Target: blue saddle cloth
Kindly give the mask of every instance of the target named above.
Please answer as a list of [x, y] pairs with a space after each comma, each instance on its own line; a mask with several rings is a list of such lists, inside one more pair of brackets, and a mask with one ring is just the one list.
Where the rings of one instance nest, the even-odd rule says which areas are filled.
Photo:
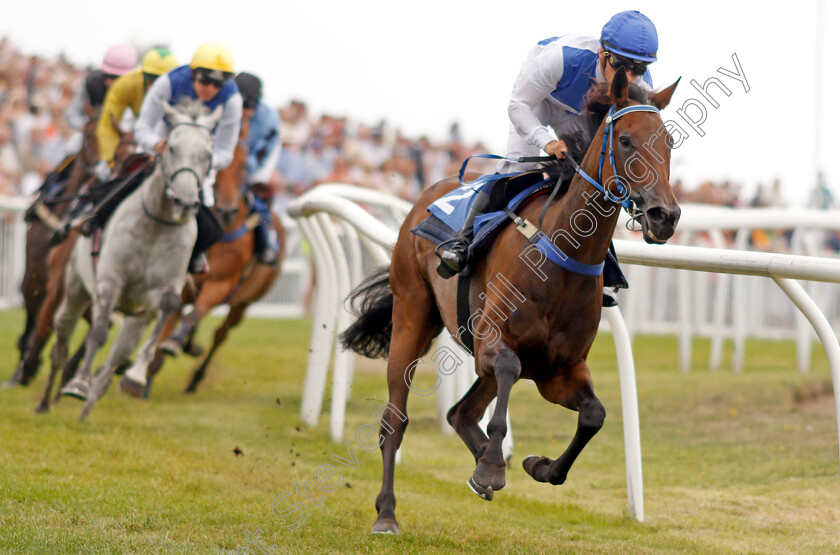
[[[488, 192], [501, 178], [517, 178], [510, 175], [489, 174], [483, 176], [448, 193], [431, 204], [427, 209], [430, 214], [425, 220], [411, 230], [415, 235], [428, 239], [436, 245], [453, 238], [462, 227], [478, 193], [483, 191]], [[551, 179], [542, 179], [525, 188], [504, 203], [496, 203], [497, 210], [493, 210], [493, 200], [491, 196], [491, 207], [487, 212], [476, 217], [474, 225], [474, 237], [469, 250], [474, 251], [486, 247], [507, 222], [511, 221], [504, 211], [505, 207], [514, 212], [533, 196], [552, 188], [556, 182]]]

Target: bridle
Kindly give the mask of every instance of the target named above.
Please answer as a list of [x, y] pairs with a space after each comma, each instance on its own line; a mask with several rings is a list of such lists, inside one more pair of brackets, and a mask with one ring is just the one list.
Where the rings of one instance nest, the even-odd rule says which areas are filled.
[[[165, 166], [165, 157], [157, 152], [155, 159], [161, 169], [161, 174], [164, 181], [164, 195], [177, 206], [183, 206], [184, 204], [176, 194], [172, 187], [173, 180], [181, 173], [190, 173], [195, 177], [197, 190], [200, 192], [203, 179], [193, 168], [186, 166], [177, 169], [170, 174]], [[179, 222], [165, 219], [151, 213], [146, 206], [145, 199], [143, 199], [142, 204], [145, 215], [154, 221], [165, 225], [174, 226], [183, 225]], [[176, 127], [183, 126], [197, 127], [205, 130], [212, 138], [212, 130], [206, 126], [193, 122], [180, 122], [171, 126], [168, 133], [167, 138]], [[211, 161], [204, 175], [205, 179], [209, 175], [212, 168], [212, 161]]]
[[[620, 205], [627, 211], [631, 218], [628, 224], [636, 221], [643, 215], [630, 198], [630, 188], [621, 181], [615, 163], [615, 158], [613, 144], [613, 123], [624, 115], [635, 112], [649, 112], [659, 114], [659, 109], [650, 105], [634, 105], [615, 111], [615, 105], [612, 105], [605, 119], [605, 124], [598, 166], [598, 175], [596, 180], [586, 173], [575, 160], [568, 156], [564, 159], [569, 161], [580, 176], [604, 195], [604, 199]], [[603, 173], [604, 160], [607, 155], [614, 176], [608, 178], [618, 189], [619, 195], [617, 196], [604, 186]], [[540, 218], [540, 229], [542, 223], [542, 219], [548, 204], [547, 203]], [[549, 200], [553, 199], [557, 189], [556, 187]]]

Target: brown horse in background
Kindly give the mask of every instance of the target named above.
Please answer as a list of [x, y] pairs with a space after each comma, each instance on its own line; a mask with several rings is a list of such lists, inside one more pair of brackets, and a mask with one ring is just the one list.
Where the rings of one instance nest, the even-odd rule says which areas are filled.
[[44, 329], [37, 324], [40, 310], [48, 296], [48, 281], [51, 274], [47, 254], [51, 250], [50, 241], [62, 218], [69, 210], [72, 202], [82, 187], [93, 175], [99, 156], [99, 147], [95, 132], [98, 120], [92, 117], [83, 128], [83, 141], [79, 153], [66, 159], [57, 169], [59, 173], [70, 165], [66, 184], [61, 194], [54, 199], [44, 198], [48, 191], [43, 191], [27, 211], [26, 258], [25, 270], [21, 288], [26, 314], [25, 328], [17, 342], [20, 358], [14, 374], [4, 386], [28, 385], [38, 372], [41, 360], [40, 355], [44, 343], [49, 336], [52, 323], [47, 324], [46, 338], [42, 340]]
[[[505, 465], [501, 445], [507, 429], [505, 416], [512, 386], [520, 378], [532, 379], [545, 400], [579, 412], [577, 430], [567, 450], [557, 459], [533, 456], [523, 459], [524, 470], [537, 481], [561, 485], [577, 456], [604, 423], [605, 409], [595, 395], [586, 359], [596, 336], [601, 312], [603, 275], [580, 275], [534, 257], [532, 244], [518, 232], [519, 224], [506, 226], [472, 267], [468, 327], [474, 337], [475, 368], [478, 378], [466, 395], [449, 410], [448, 419], [475, 458], [476, 468], [468, 483], [475, 493], [487, 500], [505, 485]], [[624, 72], [618, 72], [611, 86], [592, 90], [584, 116], [593, 138], [580, 166], [590, 176], [604, 176], [601, 187], [612, 194], [609, 200], [577, 172], [564, 195], [547, 205], [543, 227], [549, 241], [573, 260], [594, 266], [604, 261], [620, 211], [614, 202], [625, 193], [636, 206], [646, 242], [663, 243], [674, 234], [680, 211], [669, 183], [670, 154], [667, 131], [657, 111], [669, 103], [677, 83], [648, 98], [638, 88], [631, 91]], [[369, 356], [387, 355], [388, 404], [382, 406], [379, 442], [383, 460], [383, 483], [376, 501], [377, 517], [372, 533], [398, 533], [393, 485], [396, 454], [408, 422], [406, 404], [416, 366], [444, 325], [459, 342], [463, 335], [456, 312], [457, 279], [443, 280], [435, 271], [438, 261], [431, 242], [412, 234], [411, 230], [427, 217], [426, 206], [458, 186], [458, 178], [450, 178], [424, 191], [401, 228], [390, 265], [372, 276], [352, 294], [353, 301], [362, 301], [358, 319], [341, 337], [345, 347]], [[535, 196], [519, 209], [519, 217], [537, 223], [545, 201]], [[450, 372], [453, 363], [460, 364], [459, 354], [445, 349], [431, 357]], [[601, 155], [606, 120], [612, 123], [608, 144], [615, 157], [615, 166]], [[494, 396], [498, 400], [485, 435], [477, 423]], [[612, 105], [616, 111], [633, 105], [639, 111], [625, 112], [618, 118], [603, 118]], [[637, 176], [639, 155], [651, 171]]]
[[214, 186], [214, 211], [222, 224], [226, 236], [208, 249], [209, 272], [192, 277], [195, 281], [194, 287], [187, 285], [182, 296], [183, 304], [193, 304], [191, 311], [181, 317], [181, 325], [171, 337], [178, 319], [178, 314], [173, 315], [166, 323], [160, 337], [164, 338], [148, 371], [146, 396], [152, 380], [163, 364], [165, 355], [176, 356], [183, 351], [199, 353], [201, 349], [191, 343], [198, 324], [205, 315], [220, 304], [227, 303], [230, 307], [227, 317], [215, 333], [213, 344], [194, 373], [185, 392], [195, 392], [197, 385], [204, 377], [213, 355], [226, 338], [228, 332], [241, 321], [247, 308], [267, 293], [280, 273], [285, 247], [285, 232], [277, 217], [272, 213], [273, 224], [281, 245], [281, 250], [275, 267], [257, 263], [254, 254], [254, 229], [259, 221], [259, 215], [249, 216], [248, 204], [243, 193], [248, 153], [246, 142], [249, 130], [249, 121], [243, 120], [238, 144], [234, 152], [234, 159], [228, 167], [218, 172]]

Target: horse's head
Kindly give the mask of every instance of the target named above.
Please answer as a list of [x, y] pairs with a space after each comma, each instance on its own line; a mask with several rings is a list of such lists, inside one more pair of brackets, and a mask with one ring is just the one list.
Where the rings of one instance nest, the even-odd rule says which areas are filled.
[[239, 141], [234, 151], [234, 156], [230, 165], [218, 172], [214, 185], [214, 209], [224, 227], [228, 227], [234, 224], [237, 215], [242, 193], [242, 186], [245, 182], [247, 171], [248, 146], [246, 142], [249, 131], [249, 119], [243, 118], [242, 125], [240, 130]]
[[172, 219], [184, 223], [194, 217], [199, 205], [201, 184], [210, 171], [211, 165], [213, 141], [212, 130], [221, 118], [223, 108], [220, 106], [210, 114], [200, 102], [184, 104], [174, 108], [167, 103], [163, 103], [163, 110], [170, 123], [170, 129], [160, 163], [165, 185], [164, 194], [171, 207]]
[[99, 142], [96, 133], [96, 129], [99, 121], [97, 116], [87, 120], [82, 129], [82, 145], [79, 156], [82, 163], [88, 168], [93, 168], [100, 158]]
[[638, 208], [644, 240], [649, 243], [663, 244], [673, 235], [681, 212], [669, 182], [670, 170], [670, 135], [658, 112], [668, 104], [679, 81], [649, 98], [650, 108], [631, 108], [647, 104], [628, 98], [629, 86], [625, 72], [617, 72], [608, 92], [614, 107], [604, 122], [608, 152], [601, 165], [605, 187], [619, 198], [629, 198]]

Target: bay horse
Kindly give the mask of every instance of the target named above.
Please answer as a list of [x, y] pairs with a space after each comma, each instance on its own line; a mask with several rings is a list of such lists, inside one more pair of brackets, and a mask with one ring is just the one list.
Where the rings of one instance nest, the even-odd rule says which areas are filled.
[[[41, 250], [40, 264], [45, 264], [47, 277], [42, 301], [37, 313], [36, 323], [27, 338], [16, 376], [20, 375], [20, 385], [27, 385], [35, 376], [40, 366], [41, 353], [52, 332], [52, 323], [55, 312], [63, 296], [64, 272], [78, 234], [78, 230], [71, 230], [62, 242], [50, 248], [51, 236], [47, 236], [45, 245], [40, 242], [31, 244], [27, 240], [27, 251], [45, 248], [49, 251], [45, 258]], [[115, 149], [113, 172], [117, 175], [122, 175], [124, 169], [130, 170], [134, 168], [132, 156], [137, 148], [132, 132], [123, 132], [112, 115], [111, 122], [118, 134], [119, 141]], [[61, 383], [62, 387], [74, 374], [84, 354], [83, 344], [67, 363], [64, 369]], [[73, 193], [67, 192], [66, 197], [78, 197], [81, 189], [88, 190], [109, 185], [100, 183], [95, 176], [89, 176], [82, 187], [77, 187]], [[67, 210], [65, 201], [63, 210], [54, 212], [63, 216]], [[44, 410], [48, 407], [39, 405], [38, 410]], [[91, 140], [97, 143], [95, 135]]]
[[[469, 301], [470, 310], [477, 308], [468, 321], [474, 340], [475, 367], [478, 378], [466, 394], [449, 410], [447, 418], [476, 460], [475, 470], [467, 483], [473, 492], [487, 500], [506, 485], [502, 441], [507, 432], [505, 416], [512, 386], [521, 378], [533, 379], [541, 395], [548, 401], [579, 412], [576, 432], [565, 452], [556, 459], [531, 455], [523, 460], [524, 470], [536, 481], [562, 485], [576, 457], [604, 423], [605, 409], [595, 394], [586, 359], [597, 333], [602, 303], [602, 274], [580, 274], [546, 262], [546, 253], [537, 265], [530, 244], [516, 229], [540, 221], [546, 236], [541, 238], [580, 265], [595, 269], [605, 260], [620, 210], [617, 201], [627, 208], [635, 204], [647, 243], [664, 243], [674, 232], [681, 212], [669, 184], [670, 136], [658, 113], [670, 100], [677, 83], [649, 97], [635, 86], [630, 87], [624, 72], [618, 72], [612, 83], [591, 91], [582, 120], [590, 124], [591, 143], [565, 194], [547, 204], [535, 197], [519, 208], [517, 225], [505, 227], [479, 259], [473, 262]], [[458, 178], [449, 178], [425, 190], [401, 227], [390, 265], [367, 279], [350, 295], [358, 318], [341, 336], [344, 347], [369, 356], [387, 356], [388, 403], [380, 408], [381, 426], [378, 439], [383, 459], [382, 487], [376, 499], [377, 518], [371, 533], [399, 533], [394, 492], [395, 455], [407, 425], [407, 400], [416, 366], [444, 325], [458, 343], [463, 335], [456, 312], [457, 282], [438, 277], [434, 243], [410, 233], [427, 216], [425, 207], [460, 184]], [[477, 423], [494, 396], [498, 400], [485, 434]], [[455, 352], [443, 353], [444, 367], [460, 360]], [[647, 172], [640, 172], [635, 163], [645, 165]]]
[[258, 215], [249, 216], [249, 207], [244, 194], [248, 153], [246, 140], [249, 132], [249, 120], [243, 119], [239, 140], [231, 165], [218, 172], [214, 186], [214, 211], [222, 224], [225, 233], [220, 240], [208, 249], [209, 271], [194, 277], [195, 287], [186, 286], [182, 296], [183, 303], [192, 303], [192, 309], [183, 317], [177, 332], [170, 336], [175, 327], [179, 314], [173, 314], [167, 322], [161, 335], [162, 340], [149, 371], [149, 384], [164, 362], [164, 355], [175, 356], [192, 347], [194, 352], [200, 352], [191, 340], [201, 319], [216, 306], [227, 302], [230, 306], [226, 319], [215, 332], [213, 344], [192, 376], [185, 393], [193, 393], [205, 374], [213, 355], [226, 338], [229, 331], [241, 321], [247, 308], [267, 293], [280, 273], [285, 247], [285, 231], [276, 216], [272, 214], [273, 225], [282, 246], [277, 265], [271, 266], [257, 263], [254, 251], [254, 228], [260, 220]]
[[88, 120], [82, 130], [82, 145], [77, 155], [66, 158], [53, 173], [59, 175], [68, 171], [65, 185], [59, 195], [51, 198], [44, 183], [37, 198], [29, 208], [25, 219], [28, 221], [25, 251], [25, 269], [21, 288], [26, 316], [25, 327], [17, 342], [20, 358], [13, 375], [3, 386], [28, 385], [38, 372], [41, 360], [40, 353], [43, 347], [42, 337], [45, 329], [38, 325], [39, 313], [47, 297], [48, 281], [51, 274], [46, 254], [51, 250], [50, 241], [62, 218], [69, 210], [71, 202], [82, 187], [93, 175], [99, 156], [99, 147], [95, 132], [98, 120], [95, 116]]
[[[153, 331], [139, 351], [137, 361], [125, 373], [145, 386], [146, 371], [154, 353], [155, 342], [167, 317], [179, 307], [190, 255], [196, 240], [197, 231], [196, 216], [200, 202], [199, 192], [202, 181], [210, 171], [213, 138], [212, 131], [221, 117], [223, 108], [219, 107], [210, 114], [201, 101], [185, 101], [174, 108], [164, 103], [163, 111], [170, 124], [166, 145], [159, 162], [138, 188], [120, 203], [101, 232], [101, 246], [95, 263], [92, 253], [93, 241], [87, 238], [78, 238], [66, 270], [64, 296], [56, 313], [54, 323], [56, 340], [52, 353], [52, 367], [42, 403], [47, 400], [56, 374], [66, 358], [68, 341], [81, 313], [92, 305], [92, 327], [85, 340], [85, 356], [80, 370], [62, 390], [62, 394], [87, 399], [79, 419], [84, 420], [105, 390], [116, 367], [134, 350], [150, 322], [158, 315]], [[103, 366], [91, 381], [91, 369], [94, 357], [107, 339], [110, 318], [115, 308], [125, 315], [124, 322]]]

